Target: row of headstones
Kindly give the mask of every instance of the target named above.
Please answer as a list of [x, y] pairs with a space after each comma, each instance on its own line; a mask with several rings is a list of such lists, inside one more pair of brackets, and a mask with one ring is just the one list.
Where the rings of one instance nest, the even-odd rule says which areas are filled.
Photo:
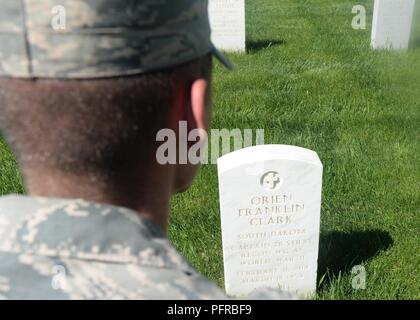
[[[244, 296], [259, 288], [272, 287], [307, 297], [315, 293], [316, 288], [323, 167], [317, 154], [313, 151], [293, 146], [277, 145], [263, 145], [243, 149], [228, 154], [218, 159], [218, 170], [225, 282], [226, 293], [233, 296]], [[372, 36], [372, 47], [377, 48], [403, 48], [407, 46], [414, 8], [414, 0], [375, 0]], [[245, 51], [245, 15], [244, 0], [210, 0], [210, 14], [215, 45], [227, 50], [236, 51]]]
[[[415, 0], [375, 0], [372, 27], [371, 44], [374, 49], [403, 49], [408, 48], [409, 44], [415, 5]], [[212, 39], [214, 44], [219, 48], [226, 51], [232, 51], [241, 52], [245, 51], [246, 47], [245, 14], [245, 0], [209, 0], [209, 12], [212, 29]]]

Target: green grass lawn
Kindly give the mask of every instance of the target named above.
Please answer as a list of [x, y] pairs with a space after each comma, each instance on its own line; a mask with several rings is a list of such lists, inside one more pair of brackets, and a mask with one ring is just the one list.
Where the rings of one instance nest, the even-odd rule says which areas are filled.
[[[417, 46], [405, 53], [375, 52], [369, 49], [370, 29], [373, 1], [291, 0], [247, 0], [247, 54], [229, 55], [238, 68], [231, 74], [216, 64], [214, 79], [214, 115], [213, 128], [265, 129], [265, 143], [296, 145], [314, 150], [319, 154], [324, 166], [323, 197], [321, 220], [318, 299], [420, 299], [420, 41], [414, 41]], [[171, 208], [170, 239], [201, 273], [223, 287], [223, 270], [216, 165], [205, 165], [190, 191], [174, 197]], [[21, 181], [13, 159], [0, 141], [0, 193], [22, 192]], [[365, 4], [368, 10], [368, 25], [366, 30], [353, 30], [351, 26], [353, 16], [351, 9], [355, 4]], [[353, 290], [351, 268], [355, 265], [364, 265], [367, 273], [366, 290]]]
[[[324, 165], [323, 201], [321, 216], [321, 232], [318, 299], [361, 299], [420, 298], [420, 57], [420, 47], [405, 53], [375, 52], [369, 49], [372, 1], [337, 1], [247, 0], [247, 31], [248, 53], [244, 55], [229, 55], [237, 67], [236, 72], [230, 73], [217, 66], [214, 78], [214, 128], [264, 128], [266, 142], [301, 146], [317, 151]], [[223, 281], [218, 194], [217, 171], [215, 165], [207, 165], [190, 191], [175, 198], [172, 207], [170, 238], [201, 272], [223, 286]], [[351, 23], [353, 17], [352, 8], [356, 4], [365, 4], [368, 10], [368, 25], [366, 30], [353, 30]], [[353, 290], [351, 268], [359, 263], [367, 269], [366, 290]]]

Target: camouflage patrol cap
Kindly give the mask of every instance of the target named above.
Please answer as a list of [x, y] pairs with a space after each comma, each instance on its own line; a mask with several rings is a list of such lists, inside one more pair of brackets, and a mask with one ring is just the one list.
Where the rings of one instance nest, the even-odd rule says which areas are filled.
[[212, 52], [226, 67], [233, 68], [229, 62], [211, 43], [207, 0], [20, 0], [0, 0], [0, 76], [26, 78], [57, 78], [72, 79], [97, 78], [132, 75], [179, 65]]

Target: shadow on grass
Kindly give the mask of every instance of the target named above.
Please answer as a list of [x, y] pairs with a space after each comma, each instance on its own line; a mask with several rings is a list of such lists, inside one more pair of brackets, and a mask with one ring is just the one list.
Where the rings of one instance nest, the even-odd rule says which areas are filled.
[[353, 266], [358, 265], [374, 257], [382, 251], [387, 249], [393, 245], [393, 240], [388, 232], [381, 230], [371, 230], [367, 231], [340, 232], [334, 231], [320, 236], [319, 260], [318, 265], [318, 276], [317, 283], [319, 283], [321, 278], [326, 274], [326, 276], [320, 286], [321, 288], [328, 285], [332, 279], [336, 277], [340, 274], [351, 272]]
[[248, 53], [255, 52], [266, 49], [270, 48], [270, 47], [282, 45], [286, 43], [284, 40], [257, 40], [255, 41], [251, 40], [246, 42], [246, 46], [247, 50]]

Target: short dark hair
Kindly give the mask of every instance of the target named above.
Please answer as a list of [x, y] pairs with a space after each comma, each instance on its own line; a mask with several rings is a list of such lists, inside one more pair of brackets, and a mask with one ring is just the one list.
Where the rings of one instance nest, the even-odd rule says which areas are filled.
[[103, 79], [79, 80], [36, 79], [32, 80], [0, 78], [0, 126], [4, 131], [7, 140], [23, 168], [35, 168], [39, 166], [82, 174], [86, 170], [93, 170], [101, 172], [111, 171], [132, 161], [149, 156], [155, 144], [155, 137], [158, 130], [168, 125], [168, 112], [172, 105], [176, 88], [181, 83], [188, 84], [199, 78], [211, 79], [211, 56], [207, 55], [182, 65], [160, 71], [129, 77]]

